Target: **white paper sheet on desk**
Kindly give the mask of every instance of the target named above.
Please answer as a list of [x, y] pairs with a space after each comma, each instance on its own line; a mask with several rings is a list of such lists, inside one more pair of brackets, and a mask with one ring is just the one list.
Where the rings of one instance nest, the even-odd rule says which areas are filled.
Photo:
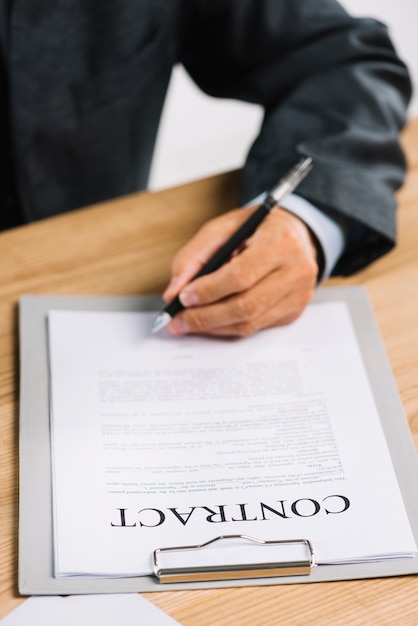
[[416, 548], [347, 308], [344, 302], [311, 304], [300, 318], [290, 326], [267, 330], [244, 340], [227, 340], [193, 337], [149, 336], [153, 313], [53, 311], [49, 313], [49, 329], [52, 387], [52, 445], [55, 557], [55, 575], [131, 576], [152, 573], [152, 553], [155, 548], [200, 543], [225, 534], [247, 534], [266, 540], [305, 538], [311, 540], [319, 562], [352, 562], [412, 555]]
[[124, 626], [150, 625], [155, 626], [172, 626], [179, 625], [176, 621], [139, 595], [129, 594], [92, 595], [70, 596], [65, 598], [58, 596], [31, 597], [1, 621], [2, 626], [93, 626], [97, 623], [101, 626], [114, 626], [120, 624]]

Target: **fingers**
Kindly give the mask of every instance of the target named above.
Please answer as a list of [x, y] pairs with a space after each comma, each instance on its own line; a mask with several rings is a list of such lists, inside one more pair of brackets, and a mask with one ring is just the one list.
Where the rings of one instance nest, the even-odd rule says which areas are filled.
[[206, 223], [198, 232], [175, 256], [172, 263], [172, 277], [168, 285], [163, 294], [164, 300], [168, 302], [174, 299], [185, 285], [189, 283], [192, 279], [215, 253], [231, 236], [249, 216], [251, 209], [237, 209]]
[[[186, 278], [187, 272], [183, 263], [194, 263], [195, 275], [197, 264], [205, 262], [219, 246], [209, 242], [208, 237], [221, 238], [219, 230], [223, 225], [222, 217], [201, 231], [182, 251], [173, 265], [179, 267], [177, 288], [180, 292], [180, 299], [187, 308], [175, 318], [167, 328], [174, 334], [199, 333], [214, 335], [228, 335], [245, 336], [267, 327], [289, 323], [298, 317], [312, 297], [317, 277], [316, 250], [306, 226], [298, 218], [278, 208], [267, 217], [241, 251], [217, 271], [190, 282]], [[228, 235], [223, 235], [223, 242], [237, 227], [237, 215], [229, 215]], [[164, 294], [175, 293], [169, 287]]]
[[176, 335], [192, 333], [225, 336], [248, 336], [264, 328], [287, 324], [295, 320], [302, 312], [313, 296], [315, 283], [308, 278], [304, 280], [296, 270], [292, 277], [288, 274], [284, 277], [282, 270], [276, 270], [249, 290], [241, 292], [210, 305], [200, 306], [187, 309], [173, 319], [168, 327], [169, 331]]

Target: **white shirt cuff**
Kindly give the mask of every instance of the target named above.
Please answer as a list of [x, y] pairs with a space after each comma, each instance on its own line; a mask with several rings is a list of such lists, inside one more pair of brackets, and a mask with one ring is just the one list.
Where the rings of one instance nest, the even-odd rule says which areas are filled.
[[[325, 264], [324, 270], [321, 280], [327, 278], [331, 273], [343, 251], [345, 246], [345, 238], [342, 226], [330, 217], [321, 211], [308, 201], [296, 194], [288, 194], [280, 203], [280, 207], [290, 212], [302, 220], [313, 232], [317, 238], [322, 248]], [[258, 196], [248, 203], [248, 206], [261, 203], [266, 196], [266, 192]]]

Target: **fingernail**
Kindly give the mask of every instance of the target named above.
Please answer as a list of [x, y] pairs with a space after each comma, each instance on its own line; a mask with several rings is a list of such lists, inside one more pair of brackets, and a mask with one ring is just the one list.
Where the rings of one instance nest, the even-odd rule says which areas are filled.
[[167, 327], [167, 329], [171, 334], [176, 335], [183, 335], [188, 333], [189, 331], [189, 327], [187, 323], [180, 317], [175, 317], [170, 323]]
[[186, 307], [194, 306], [198, 304], [198, 299], [195, 293], [191, 291], [184, 291], [179, 294], [179, 299], [183, 306]]

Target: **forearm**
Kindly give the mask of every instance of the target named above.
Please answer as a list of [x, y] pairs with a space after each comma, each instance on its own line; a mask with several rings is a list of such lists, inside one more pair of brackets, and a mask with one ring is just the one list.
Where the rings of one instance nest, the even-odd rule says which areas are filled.
[[313, 157], [315, 170], [300, 186], [297, 193], [338, 221], [339, 217], [347, 224], [345, 248], [334, 270], [345, 274], [358, 269], [392, 247], [395, 240], [395, 190], [403, 183], [405, 163], [398, 136], [404, 121], [411, 88], [407, 70], [394, 51], [385, 27], [374, 20], [354, 20], [334, 1], [288, 0], [257, 3], [249, 0], [201, 3], [202, 14], [188, 40], [184, 59], [186, 66], [200, 85], [212, 95], [239, 98], [263, 104], [265, 111], [264, 123], [245, 163], [241, 201], [245, 203], [274, 184], [278, 176], [301, 154]]

